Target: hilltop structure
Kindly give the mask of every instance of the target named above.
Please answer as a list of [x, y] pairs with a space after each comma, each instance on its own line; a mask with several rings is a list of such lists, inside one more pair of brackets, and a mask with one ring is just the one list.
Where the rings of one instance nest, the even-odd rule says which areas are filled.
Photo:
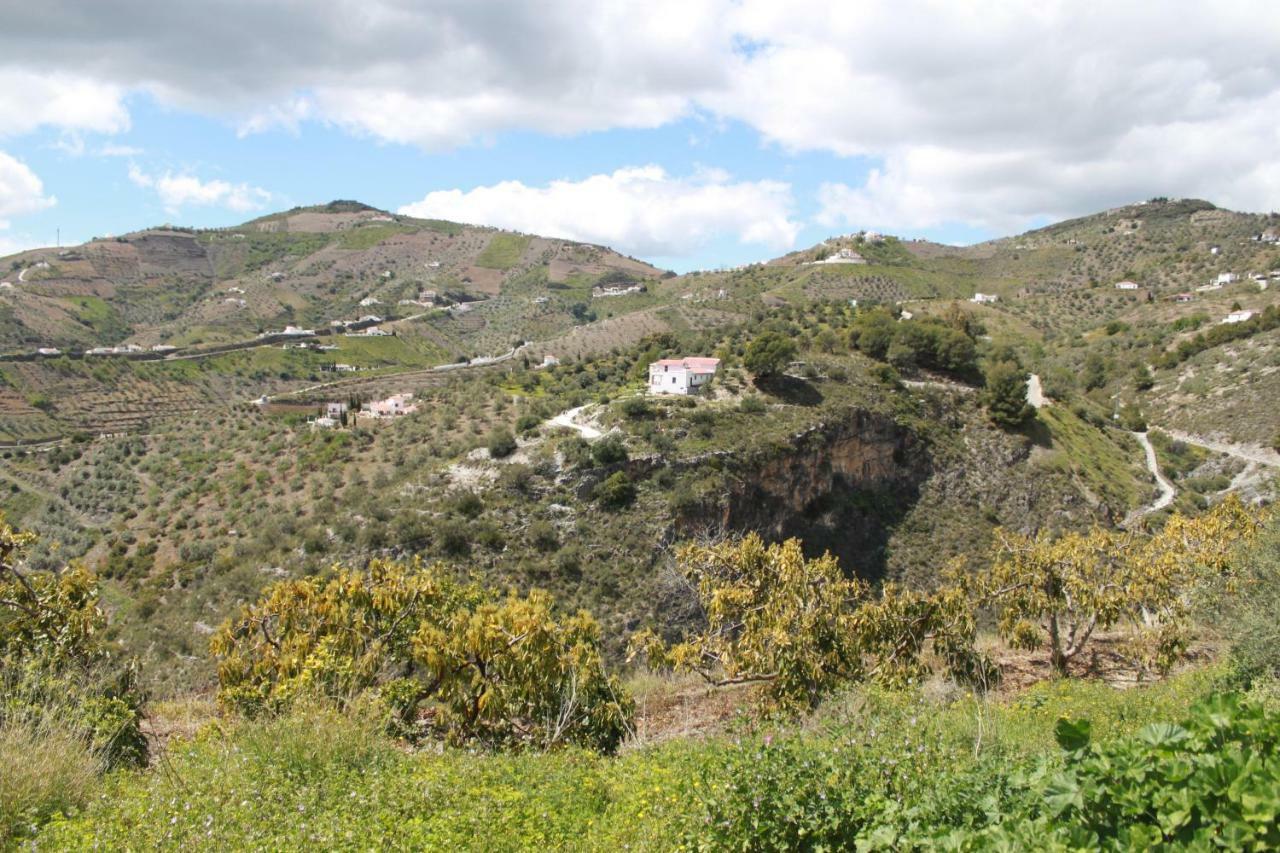
[[705, 357], [688, 357], [681, 359], [662, 359], [649, 365], [649, 390], [653, 393], [686, 395], [694, 393], [711, 381], [719, 367], [720, 359]]

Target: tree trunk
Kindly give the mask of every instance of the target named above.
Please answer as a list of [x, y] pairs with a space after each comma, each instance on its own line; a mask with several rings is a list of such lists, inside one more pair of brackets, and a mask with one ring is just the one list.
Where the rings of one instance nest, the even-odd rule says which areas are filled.
[[1056, 612], [1050, 616], [1048, 630], [1050, 637], [1050, 663], [1055, 673], [1060, 676], [1066, 676], [1068, 658], [1063, 649], [1060, 628]]

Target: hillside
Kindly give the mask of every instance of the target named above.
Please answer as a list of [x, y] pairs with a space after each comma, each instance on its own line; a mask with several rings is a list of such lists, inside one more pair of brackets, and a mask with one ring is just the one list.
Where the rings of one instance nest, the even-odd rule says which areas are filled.
[[[1153, 427], [1159, 458], [1176, 489], [1175, 508], [1194, 512], [1234, 490], [1256, 497], [1274, 493], [1270, 443], [1280, 428], [1268, 390], [1278, 374], [1274, 288], [1262, 289], [1247, 273], [1280, 266], [1280, 249], [1259, 239], [1270, 218], [1217, 210], [1203, 202], [1150, 202], [963, 249], [859, 233], [746, 269], [672, 276], [601, 247], [392, 215], [350, 201], [274, 214], [223, 231], [150, 230], [65, 251], [30, 251], [7, 262], [23, 276], [2, 292], [6, 340], [64, 349], [57, 357], [17, 353], [0, 362], [0, 431], [7, 517], [42, 531], [38, 565], [78, 556], [106, 575], [119, 633], [175, 691], [208, 679], [190, 654], [224, 615], [274, 576], [301, 576], [378, 555], [437, 557], [490, 584], [550, 588], [566, 604], [591, 608], [619, 638], [623, 627], [654, 619], [674, 631], [689, 618], [669, 575], [669, 545], [694, 536], [760, 531], [772, 539], [799, 535], [813, 554], [829, 549], [859, 576], [928, 586], [949, 556], [981, 559], [996, 525], [1025, 530], [1139, 522], [1159, 492], [1131, 430]], [[962, 373], [940, 371], [907, 342], [872, 354], [850, 346], [851, 333], [879, 304], [904, 333], [959, 327], [977, 359]], [[1011, 357], [1041, 376], [1049, 401], [1025, 431], [996, 429], [982, 405], [980, 365]], [[714, 353], [724, 362], [712, 398], [680, 404], [635, 402], [649, 360], [691, 352]], [[364, 402], [407, 391], [416, 395], [417, 414], [329, 431], [308, 424], [327, 402]], [[798, 344], [796, 360], [777, 383], [758, 385], [742, 365], [751, 338], [772, 328]], [[592, 442], [551, 419], [585, 406], [578, 417], [620, 440], [619, 458], [595, 457]], [[626, 510], [601, 508], [598, 488], [621, 470], [637, 490]], [[1259, 313], [1222, 340], [1203, 336], [1237, 304]], [[491, 437], [508, 429], [519, 439], [515, 454], [489, 459]], [[372, 312], [384, 336], [328, 325]], [[134, 342], [142, 352], [88, 357], [76, 348]], [[314, 339], [259, 338], [290, 323], [317, 329]], [[1234, 270], [1242, 280], [1195, 294], [1197, 284]], [[977, 292], [999, 295], [993, 303], [963, 302]], [[1123, 275], [1145, 290], [1114, 289]]]
[[[54, 849], [120, 845], [437, 846], [453, 849], [670, 849], [675, 842], [749, 849], [1033, 846], [1044, 838], [1088, 850], [1115, 828], [1089, 798], [1136, 785], [1124, 762], [1168, 769], [1134, 798], [1218, 797], [1214, 773], [1186, 774], [1228, 738], [1272, 755], [1280, 733], [1274, 702], [1275, 527], [1261, 509], [1280, 489], [1275, 384], [1280, 373], [1280, 277], [1249, 278], [1278, 260], [1258, 229], [1271, 220], [1188, 202], [1151, 202], [964, 249], [858, 233], [747, 268], [673, 276], [601, 247], [387, 214], [351, 201], [267, 216], [226, 231], [155, 230], [15, 259], [0, 318], [17, 348], [0, 359], [0, 510], [29, 540], [0, 523], [0, 688], [25, 717], [0, 717], [0, 757], [40, 756], [0, 797], [0, 832]], [[708, 388], [690, 397], [650, 394], [649, 365], [693, 354], [720, 360]], [[1274, 821], [1219, 805], [1239, 837], [1274, 838]], [[1158, 837], [1145, 810], [1124, 817], [1124, 849]], [[35, 670], [33, 651], [61, 666], [79, 650], [92, 667]], [[1195, 291], [1227, 271], [1242, 279]]]

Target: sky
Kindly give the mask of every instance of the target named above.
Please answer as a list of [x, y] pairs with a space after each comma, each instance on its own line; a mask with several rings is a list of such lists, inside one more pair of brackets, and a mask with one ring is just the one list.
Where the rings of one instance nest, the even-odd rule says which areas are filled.
[[1231, 209], [1264, 212], [1280, 208], [1280, 14], [1273, 1], [877, 2], [810, 0], [417, 0], [0, 0], [0, 254], [163, 224], [225, 226], [288, 207], [348, 198], [393, 211], [602, 243], [677, 271], [741, 264], [806, 247], [832, 235], [865, 229], [967, 244], [1154, 196], [1204, 198]]

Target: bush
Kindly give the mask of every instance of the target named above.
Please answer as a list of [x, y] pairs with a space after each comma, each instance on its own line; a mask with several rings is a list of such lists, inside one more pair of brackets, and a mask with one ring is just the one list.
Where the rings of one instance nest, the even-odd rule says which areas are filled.
[[1228, 694], [1205, 701], [1180, 725], [1154, 723], [1136, 734], [1099, 747], [1091, 744], [1088, 722], [1061, 720], [1056, 731], [1067, 760], [1061, 772], [1043, 764], [1012, 815], [994, 827], [972, 834], [965, 849], [1039, 849], [1096, 850], [1203, 849], [1265, 850], [1280, 846], [1280, 716]]
[[597, 489], [596, 496], [602, 506], [612, 509], [619, 509], [630, 505], [636, 497], [636, 490], [629, 477], [623, 471], [618, 471], [608, 477]]
[[748, 414], [759, 414], [767, 411], [767, 406], [760, 396], [755, 394], [750, 394], [741, 399], [738, 407], [741, 412]]
[[616, 433], [610, 433], [597, 441], [591, 448], [591, 455], [597, 465], [604, 466], [619, 464], [627, 461], [629, 456], [626, 446], [621, 436]]
[[1273, 522], [1254, 544], [1243, 551], [1239, 559], [1240, 586], [1241, 594], [1225, 597], [1226, 604], [1217, 621], [1229, 639], [1231, 656], [1239, 680], [1246, 687], [1256, 682], [1280, 679], [1280, 522]]
[[624, 416], [633, 420], [637, 420], [649, 417], [653, 412], [647, 400], [641, 397], [629, 397], [620, 402], [619, 409]]
[[504, 458], [514, 453], [518, 446], [516, 440], [510, 430], [504, 427], [498, 427], [491, 432], [487, 441], [487, 446], [490, 456], [495, 459]]

